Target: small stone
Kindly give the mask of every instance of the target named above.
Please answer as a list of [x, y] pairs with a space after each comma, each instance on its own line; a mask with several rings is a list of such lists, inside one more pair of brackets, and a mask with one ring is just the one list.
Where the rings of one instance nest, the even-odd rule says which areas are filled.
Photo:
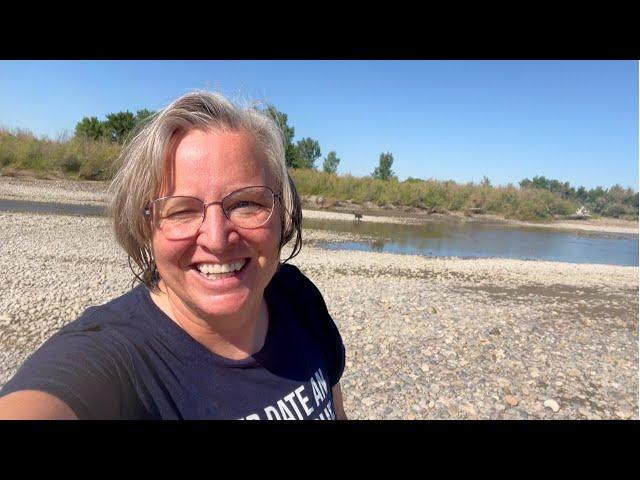
[[567, 370], [567, 374], [572, 377], [579, 377], [580, 375], [580, 371], [574, 368], [570, 368]]
[[428, 364], [422, 364], [420, 368], [425, 373], [429, 372], [430, 368]]
[[630, 418], [631, 418], [632, 414], [633, 413], [622, 410], [616, 410], [615, 413], [616, 416], [621, 419], [626, 420]]
[[467, 414], [470, 419], [477, 419], [477, 412], [474, 406], [470, 405], [463, 405], [460, 409], [467, 413]]
[[517, 406], [519, 402], [518, 403], [518, 399], [515, 396], [511, 395], [506, 395], [504, 399], [505, 399], [506, 403], [507, 403], [511, 406]]
[[560, 407], [556, 401], [552, 399], [547, 399], [544, 403], [543, 405], [548, 408], [549, 408], [555, 413], [559, 411]]
[[440, 388], [439, 385], [435, 384], [433, 385], [431, 385], [430, 390], [431, 393], [436, 394], [440, 392]]
[[363, 398], [362, 403], [367, 407], [368, 407], [372, 406], [375, 402], [372, 398], [369, 397], [364, 399]]
[[579, 413], [585, 417], [589, 418], [590, 417], [590, 413], [586, 408], [582, 407], [581, 406], [578, 410], [578, 414]]

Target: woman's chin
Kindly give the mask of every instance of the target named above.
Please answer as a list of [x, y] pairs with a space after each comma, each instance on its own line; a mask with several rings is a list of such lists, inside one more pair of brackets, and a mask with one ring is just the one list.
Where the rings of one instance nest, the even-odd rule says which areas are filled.
[[219, 294], [212, 294], [193, 299], [192, 304], [195, 308], [197, 314], [206, 320], [216, 320], [217, 318], [230, 317], [241, 315], [245, 312], [249, 306], [249, 296], [247, 291], [232, 291]]

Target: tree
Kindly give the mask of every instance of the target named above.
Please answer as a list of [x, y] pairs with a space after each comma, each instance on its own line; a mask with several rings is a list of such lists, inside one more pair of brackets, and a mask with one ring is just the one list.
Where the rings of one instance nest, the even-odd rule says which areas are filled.
[[584, 186], [580, 186], [577, 190], [575, 194], [576, 198], [578, 199], [580, 203], [585, 204], [588, 200], [588, 194]]
[[280, 112], [272, 105], [267, 105], [266, 109], [263, 112], [273, 119], [280, 129], [281, 129], [283, 136], [286, 163], [287, 167], [296, 167], [296, 148], [293, 143], [293, 139], [295, 131], [294, 127], [290, 127], [288, 124], [288, 118], [287, 114]]
[[107, 119], [105, 123], [105, 127], [107, 138], [121, 144], [125, 141], [127, 137], [135, 125], [135, 118], [132, 112], [126, 111], [124, 112], [112, 113], [106, 115]]
[[379, 159], [379, 166], [375, 168], [374, 172], [372, 173], [372, 177], [378, 179], [385, 180], [389, 180], [395, 177], [394, 173], [391, 169], [393, 162], [393, 155], [388, 152], [386, 153], [381, 153]]
[[89, 138], [94, 140], [98, 140], [104, 136], [105, 132], [103, 123], [98, 120], [97, 117], [85, 117], [79, 122], [78, 122], [75, 128], [75, 134], [76, 136]]
[[341, 160], [336, 156], [336, 152], [330, 151], [323, 161], [323, 172], [331, 174], [336, 174], [337, 168]]
[[522, 180], [519, 183], [521, 189], [530, 188], [532, 188], [532, 183], [530, 179], [526, 178]]
[[532, 187], [535, 188], [541, 189], [550, 190], [550, 181], [543, 176], [535, 176], [532, 181]]
[[299, 168], [315, 168], [315, 161], [321, 156], [321, 152], [319, 144], [317, 141], [308, 137], [297, 142], [295, 149], [296, 155], [296, 159], [294, 167]]
[[137, 110], [134, 121], [136, 127], [138, 126], [150, 117], [156, 113], [147, 109]]

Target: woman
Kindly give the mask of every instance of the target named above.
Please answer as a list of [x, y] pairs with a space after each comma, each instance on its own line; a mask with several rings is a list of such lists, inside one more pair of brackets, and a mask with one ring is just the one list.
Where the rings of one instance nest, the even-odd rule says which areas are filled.
[[287, 173], [281, 132], [271, 119], [254, 108], [240, 109], [219, 94], [195, 92], [182, 96], [150, 120], [122, 151], [122, 165], [112, 184], [110, 210], [119, 243], [142, 271], [136, 275], [142, 284], [106, 305], [90, 308], [77, 320], [67, 325], [35, 352], [0, 392], [0, 418], [73, 419], [345, 419], [339, 382], [344, 368], [344, 347], [339, 333], [318, 290], [296, 267], [279, 262], [282, 247], [295, 237], [292, 258], [301, 248], [301, 210], [299, 198]]

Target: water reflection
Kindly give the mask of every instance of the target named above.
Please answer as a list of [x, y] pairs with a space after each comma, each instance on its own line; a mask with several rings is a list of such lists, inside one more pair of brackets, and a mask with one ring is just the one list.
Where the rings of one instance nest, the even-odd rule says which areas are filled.
[[638, 236], [629, 234], [605, 234], [586, 232], [557, 231], [533, 227], [508, 227], [497, 224], [493, 225], [447, 221], [433, 222], [422, 225], [406, 225], [312, 219], [305, 219], [302, 225], [307, 228], [357, 234], [369, 237], [369, 241], [330, 243], [321, 245], [329, 249], [349, 249], [407, 254], [465, 257], [493, 257], [558, 261], [576, 263], [594, 263], [638, 266]]

